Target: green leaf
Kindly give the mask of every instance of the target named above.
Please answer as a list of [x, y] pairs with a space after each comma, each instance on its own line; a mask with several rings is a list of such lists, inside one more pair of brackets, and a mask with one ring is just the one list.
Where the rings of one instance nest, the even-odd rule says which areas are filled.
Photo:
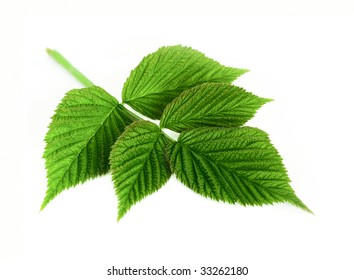
[[122, 96], [124, 102], [128, 104], [137, 111], [153, 119], [159, 119], [166, 105], [168, 104], [182, 92], [188, 88], [207, 82], [215, 82], [230, 83], [249, 70], [226, 67], [207, 57], [202, 53], [191, 48], [177, 45], [177, 46], [162, 47], [155, 52], [143, 58], [139, 65], [133, 70], [124, 85]]
[[182, 132], [177, 142], [169, 146], [168, 155], [172, 171], [176, 173], [177, 178], [197, 193], [216, 200], [231, 203], [239, 203], [243, 205], [255, 205], [272, 204], [276, 202], [288, 202], [307, 211], [311, 212], [295, 194], [289, 183], [290, 182], [280, 156], [277, 151], [270, 142], [267, 134], [259, 129], [247, 127], [235, 128], [213, 128], [203, 127]]
[[118, 219], [122, 218], [132, 205], [161, 188], [167, 181], [171, 174], [170, 168], [165, 155], [165, 148], [167, 144], [171, 142], [158, 126], [148, 121], [140, 121], [134, 123], [126, 128], [125, 132], [118, 138], [112, 149], [110, 159], [112, 174], [115, 190], [119, 200], [119, 204]]
[[228, 127], [236, 127], [241, 126], [254, 116], [256, 112], [261, 106], [270, 101], [270, 99], [261, 98], [246, 91], [242, 88], [227, 84], [213, 83], [207, 83], [188, 89], [166, 106], [162, 116], [160, 126], [168, 128], [178, 132], [191, 128], [203, 126]]
[[75, 89], [68, 92], [58, 106], [54, 115], [45, 139], [46, 145], [43, 157], [45, 158], [46, 164], [48, 183], [48, 188], [43, 202], [41, 208], [42, 209], [57, 195], [62, 191], [94, 177], [105, 174], [109, 171], [109, 156], [112, 146], [118, 137], [124, 130], [134, 119], [133, 115], [118, 103], [116, 99], [101, 88], [96, 86], [80, 89]]

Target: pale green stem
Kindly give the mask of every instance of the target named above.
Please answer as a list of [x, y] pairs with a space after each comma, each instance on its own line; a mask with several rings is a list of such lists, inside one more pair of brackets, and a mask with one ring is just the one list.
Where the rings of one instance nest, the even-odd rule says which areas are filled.
[[[47, 48], [46, 50], [49, 55], [64, 68], [70, 73], [80, 82], [86, 87], [94, 86], [94, 84], [84, 75], [69, 62], [65, 57], [61, 55], [58, 51]], [[124, 107], [124, 109], [128, 111], [132, 118], [136, 120], [142, 120], [142, 118], [141, 118], [134, 113], [132, 112], [128, 109]]]
[[58, 52], [58, 51], [47, 48], [46, 50], [49, 55], [65, 69], [69, 72], [80, 82], [86, 87], [89, 87], [95, 85], [90, 80], [77, 69], [64, 57]]

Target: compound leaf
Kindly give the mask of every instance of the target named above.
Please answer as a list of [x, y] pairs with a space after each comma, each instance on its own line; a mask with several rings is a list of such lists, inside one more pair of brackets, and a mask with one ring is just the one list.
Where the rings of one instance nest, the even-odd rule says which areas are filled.
[[255, 205], [272, 204], [276, 202], [288, 202], [307, 211], [311, 212], [295, 194], [289, 183], [290, 181], [279, 154], [270, 141], [267, 134], [259, 129], [247, 127], [235, 128], [204, 128], [190, 129], [181, 133], [177, 142], [169, 146], [168, 155], [172, 171], [176, 173], [177, 178], [194, 191], [204, 196], [220, 201], [231, 203], [239, 203], [243, 205]]
[[127, 127], [125, 131], [117, 140], [112, 149], [110, 159], [112, 175], [116, 193], [119, 199], [118, 214], [118, 219], [122, 218], [132, 205], [161, 188], [167, 181], [171, 174], [170, 168], [167, 160], [165, 156], [165, 148], [167, 144], [171, 142], [161, 130], [158, 126], [148, 121], [138, 121]]
[[203, 126], [228, 127], [236, 127], [241, 126], [254, 116], [256, 112], [261, 106], [270, 101], [270, 99], [262, 98], [245, 91], [244, 89], [229, 84], [213, 83], [206, 83], [186, 90], [169, 104], [166, 107], [161, 118], [161, 127], [165, 127], [178, 132], [191, 128]]
[[182, 92], [188, 88], [207, 82], [213, 82], [230, 83], [249, 70], [226, 67], [207, 57], [202, 53], [191, 48], [177, 45], [175, 46], [162, 47], [155, 52], [144, 57], [140, 63], [131, 73], [124, 85], [122, 96], [124, 102], [128, 104], [137, 111], [153, 119], [159, 119], [166, 105], [168, 104]]
[[58, 106], [52, 120], [45, 138], [46, 145], [44, 155], [47, 172], [48, 185], [47, 192], [41, 207], [42, 209], [57, 195], [62, 191], [92, 178], [105, 174], [109, 171], [109, 156], [112, 146], [120, 134], [124, 131], [125, 127], [135, 120], [132, 114], [123, 107], [116, 99], [101, 88], [96, 86], [85, 88], [72, 90], [67, 93]]

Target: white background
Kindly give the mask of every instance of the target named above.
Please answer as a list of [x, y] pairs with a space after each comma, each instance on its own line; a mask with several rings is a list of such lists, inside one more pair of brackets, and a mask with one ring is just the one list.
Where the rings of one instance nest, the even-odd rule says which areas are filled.
[[[1, 134], [1, 186], [0, 279], [113, 279], [105, 274], [111, 266], [140, 268], [161, 266], [197, 269], [203, 266], [247, 266], [250, 274], [242, 279], [353, 279], [353, 194], [353, 109], [354, 21], [352, 17], [343, 17], [351, 12], [349, 2], [343, 1], [333, 8], [327, 2], [316, 11], [316, 5], [309, 5], [309, 11], [299, 6], [284, 6], [279, 9], [267, 8], [274, 17], [260, 17], [259, 6], [255, 6], [256, 16], [241, 17], [237, 5], [217, 6], [213, 17], [213, 8], [210, 4], [204, 17], [195, 16], [187, 9], [188, 17], [176, 15], [181, 7], [171, 6], [172, 16], [162, 17], [159, 11], [150, 7], [153, 16], [143, 17], [141, 7], [137, 4], [138, 16], [96, 17], [22, 17], [13, 28], [8, 20], [6, 35], [11, 35], [11, 28], [21, 31], [20, 46], [5, 39], [5, 66], [2, 70], [5, 87], [1, 95], [1, 123], [4, 130]], [[43, 139], [53, 111], [67, 90], [82, 86], [49, 58], [45, 51], [45, 47], [56, 48], [92, 80], [119, 99], [124, 81], [143, 56], [163, 45], [181, 44], [194, 47], [223, 64], [252, 70], [234, 83], [258, 95], [275, 99], [272, 103], [265, 105], [248, 125], [257, 126], [268, 132], [283, 157], [297, 195], [315, 212], [314, 216], [289, 205], [281, 204], [274, 206], [247, 208], [219, 203], [200, 197], [181, 184], [173, 176], [165, 187], [132, 208], [120, 222], [116, 223], [117, 203], [109, 175], [64, 192], [52, 201], [42, 213], [38, 211], [46, 189], [44, 162], [41, 158], [44, 146]], [[7, 58], [15, 49], [22, 65], [15, 71]], [[341, 17], [289, 17], [293, 14], [332, 14]], [[233, 279], [230, 277], [202, 277], [195, 273], [191, 279]], [[141, 277], [121, 277], [118, 279], [144, 279]], [[165, 279], [184, 279], [172, 276]], [[249, 15], [252, 7], [246, 7]], [[227, 16], [219, 16], [223, 10]]]

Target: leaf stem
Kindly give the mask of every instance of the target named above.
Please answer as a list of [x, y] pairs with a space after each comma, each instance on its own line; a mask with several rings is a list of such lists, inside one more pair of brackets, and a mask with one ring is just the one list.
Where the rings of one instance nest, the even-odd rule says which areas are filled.
[[[70, 73], [80, 82], [86, 87], [94, 86], [94, 83], [92, 82], [76, 68], [61, 54], [58, 51], [47, 48], [46, 50], [50, 57], [51, 57], [65, 69]], [[143, 119], [127, 108], [123, 107], [131, 117], [132, 118], [136, 121], [138, 121], [143, 120]], [[170, 140], [175, 141], [175, 140], [165, 133], [161, 132], [166, 135]], [[120, 104], [123, 106], [124, 102]]]
[[86, 87], [89, 87], [94, 85], [94, 83], [92, 82], [84, 75], [69, 62], [65, 57], [61, 55], [58, 51], [47, 48], [46, 50], [50, 57], [51, 57], [57, 62], [65, 69], [70, 73], [80, 82]]

